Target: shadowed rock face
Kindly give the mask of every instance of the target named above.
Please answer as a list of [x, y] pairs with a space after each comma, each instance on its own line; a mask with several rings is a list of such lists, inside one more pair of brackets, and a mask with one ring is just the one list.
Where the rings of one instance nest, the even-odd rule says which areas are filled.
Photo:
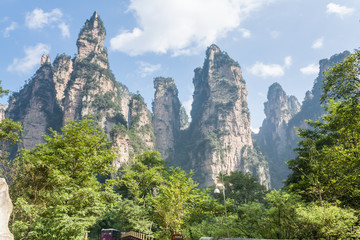
[[319, 61], [319, 76], [315, 79], [313, 88], [305, 94], [304, 100], [301, 107], [295, 97], [286, 95], [279, 84], [275, 83], [269, 87], [268, 96], [268, 101], [264, 104], [266, 117], [263, 122], [260, 132], [255, 137], [256, 140], [267, 159], [269, 163], [272, 182], [271, 185], [275, 188], [281, 188], [290, 171], [285, 162], [295, 157], [295, 152], [292, 150], [297, 147], [297, 142], [300, 140], [296, 132], [296, 128], [307, 128], [306, 120], [315, 120], [320, 118], [325, 112], [321, 106], [320, 99], [322, 92], [321, 88], [323, 83], [324, 73], [327, 69], [342, 61], [350, 53], [346, 51], [342, 53], [334, 55], [329, 59], [324, 59]]
[[8, 186], [4, 178], [0, 178], [0, 239], [3, 240], [14, 240], [13, 236], [9, 230], [8, 225], [8, 224], [13, 207], [9, 194], [8, 190]]

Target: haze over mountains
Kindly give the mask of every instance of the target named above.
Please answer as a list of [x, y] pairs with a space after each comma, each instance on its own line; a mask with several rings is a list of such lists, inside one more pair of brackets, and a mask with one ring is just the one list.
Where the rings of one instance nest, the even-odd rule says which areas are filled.
[[77, 120], [92, 117], [109, 135], [114, 147], [118, 148], [118, 159], [113, 164], [119, 168], [122, 164], [130, 164], [133, 156], [146, 150], [157, 149], [168, 162], [172, 165], [195, 171], [194, 178], [203, 186], [211, 186], [219, 174], [238, 170], [256, 175], [261, 183], [268, 187], [279, 188], [289, 172], [284, 162], [295, 156], [293, 150], [298, 140], [294, 127], [306, 127], [305, 120], [318, 118], [323, 112], [320, 106], [321, 82], [325, 70], [343, 59], [349, 52], [341, 53], [320, 61], [320, 72], [312, 90], [306, 93], [302, 105], [294, 96], [287, 96], [278, 82], [270, 86], [265, 105], [266, 117], [258, 134], [251, 134], [250, 113], [247, 102], [246, 80], [238, 63], [216, 45], [208, 46], [203, 66], [195, 69], [193, 79], [194, 89], [190, 124], [178, 95], [178, 91], [173, 79], [166, 77], [159, 77], [154, 80], [155, 94], [151, 114], [141, 95], [132, 93], [122, 84], [116, 80], [109, 66], [107, 51], [104, 46], [105, 32], [104, 24], [96, 12], [85, 23], [77, 39], [78, 54], [73, 58], [64, 54], [58, 55], [52, 64], [49, 57], [43, 55], [40, 67], [32, 78], [19, 92], [12, 95], [5, 116], [23, 123], [24, 129], [22, 147], [29, 149], [44, 141], [42, 137], [49, 127], [58, 130], [69, 120]]

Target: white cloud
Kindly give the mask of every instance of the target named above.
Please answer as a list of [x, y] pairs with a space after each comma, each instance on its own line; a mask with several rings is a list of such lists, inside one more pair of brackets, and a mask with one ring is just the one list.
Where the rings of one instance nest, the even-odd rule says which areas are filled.
[[252, 128], [251, 126], [251, 131], [256, 134], [258, 134], [260, 130], [259, 128]]
[[326, 12], [330, 14], [333, 13], [337, 15], [342, 18], [346, 15], [351, 15], [355, 10], [355, 9], [333, 3], [329, 3], [327, 6], [327, 10]]
[[25, 57], [24, 57], [20, 59], [16, 58], [14, 59], [12, 64], [8, 66], [7, 70], [12, 72], [27, 73], [33, 71], [34, 67], [40, 63], [41, 58], [42, 54], [48, 54], [50, 50], [50, 46], [42, 43], [38, 43], [37, 45], [30, 47], [25, 47], [24, 49], [25, 53]]
[[276, 39], [280, 36], [280, 32], [278, 31], [271, 31], [270, 34], [271, 38]]
[[18, 25], [16, 22], [11, 22], [11, 24], [7, 27], [5, 29], [4, 34], [3, 32], [4, 37], [8, 37], [10, 36], [10, 32], [16, 29]]
[[317, 49], [321, 48], [322, 47], [323, 47], [324, 38], [322, 37], [317, 39], [316, 39], [313, 44], [312, 47], [312, 48]]
[[189, 118], [191, 117], [190, 112], [191, 114], [192, 104], [193, 100], [192, 95], [190, 96], [189, 97], [187, 101], [183, 102], [183, 105], [187, 114], [189, 117]]
[[63, 39], [64, 38], [69, 38], [70, 36], [69, 26], [66, 23], [62, 22], [58, 25], [58, 27], [61, 31]]
[[292, 64], [292, 57], [290, 56], [286, 56], [288, 57], [285, 57], [284, 63], [284, 67], [289, 68]]
[[146, 0], [131, 0], [128, 10], [135, 15], [139, 25], [132, 30], [122, 32], [110, 40], [111, 50], [124, 52], [133, 55], [139, 55], [148, 52], [163, 53], [170, 52], [174, 55], [185, 54], [194, 54], [200, 49], [214, 43], [218, 39], [222, 38], [229, 32], [238, 28], [241, 22], [248, 17], [250, 13], [264, 5], [276, 0], [174, 0], [154, 0], [150, 1]]
[[161, 69], [161, 64], [152, 64], [145, 62], [141, 61], [137, 63], [139, 65], [138, 70], [139, 73], [142, 78], [144, 78]]
[[41, 9], [36, 8], [38, 9], [35, 9], [31, 12], [26, 14], [25, 22], [27, 27], [31, 29], [40, 29], [54, 22], [59, 22], [62, 17], [62, 13], [60, 9], [54, 9], [50, 12], [45, 12]]
[[285, 68], [289, 68], [292, 64], [292, 60], [291, 56], [287, 56], [284, 60], [284, 65], [276, 64], [265, 64], [262, 62], [256, 62], [253, 66], [249, 68], [250, 73], [256, 76], [263, 77], [263, 78], [270, 77], [280, 77], [284, 75], [285, 73]]
[[305, 75], [314, 75], [318, 73], [319, 73], [319, 65], [315, 64], [311, 64], [307, 66], [300, 69], [301, 73]]
[[239, 30], [242, 34], [242, 37], [245, 38], [250, 38], [251, 37], [251, 33], [250, 30], [244, 28], [240, 28]]
[[25, 22], [26, 26], [30, 29], [41, 29], [47, 26], [53, 27], [56, 26], [61, 30], [62, 37], [66, 38], [70, 38], [70, 33], [68, 25], [64, 22], [63, 18], [63, 14], [61, 10], [57, 8], [52, 10], [51, 12], [45, 12], [41, 9], [37, 8], [30, 12], [26, 13]]

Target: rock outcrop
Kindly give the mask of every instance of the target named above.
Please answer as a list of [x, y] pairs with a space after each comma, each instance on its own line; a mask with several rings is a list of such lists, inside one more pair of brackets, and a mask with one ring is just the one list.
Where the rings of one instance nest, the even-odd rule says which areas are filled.
[[163, 78], [159, 77], [154, 80], [155, 94], [153, 105], [153, 126], [156, 138], [155, 147], [161, 154], [163, 158], [171, 161], [175, 156], [175, 149], [176, 143], [179, 137], [180, 129], [180, 109], [181, 105], [178, 96], [178, 91], [176, 87], [173, 79], [169, 78]]
[[13, 210], [13, 205], [10, 198], [8, 186], [4, 178], [0, 178], [0, 240], [13, 240], [14, 238], [11, 232], [9, 231], [8, 224], [12, 210]]
[[154, 136], [152, 126], [151, 114], [141, 96], [129, 92], [127, 87], [116, 81], [109, 67], [107, 51], [104, 45], [105, 35], [105, 29], [102, 21], [96, 11], [90, 19], [86, 21], [80, 32], [77, 42], [78, 54], [74, 59], [64, 54], [58, 55], [52, 65], [49, 56], [42, 55], [39, 69], [34, 76], [19, 93], [15, 93], [10, 99], [9, 106], [6, 112], [6, 116], [22, 123], [24, 128], [23, 141], [20, 147], [31, 149], [36, 145], [43, 142], [43, 135], [50, 126], [57, 131], [68, 121], [79, 120], [86, 118], [91, 118], [108, 133], [120, 156], [113, 164], [118, 167], [123, 163], [127, 163], [134, 155], [154, 148]]
[[269, 88], [268, 97], [268, 102], [264, 104], [266, 117], [261, 128], [259, 133], [255, 137], [256, 140], [267, 159], [269, 163], [270, 171], [272, 178], [272, 187], [277, 188], [281, 188], [285, 180], [290, 172], [285, 162], [295, 157], [295, 153], [293, 150], [297, 147], [297, 143], [300, 139], [297, 135], [296, 128], [307, 128], [306, 120], [315, 120], [320, 118], [325, 112], [324, 108], [321, 106], [320, 99], [322, 93], [321, 89], [325, 71], [329, 68], [342, 61], [350, 53], [346, 51], [342, 53], [334, 55], [329, 59], [320, 60], [319, 65], [320, 67], [318, 76], [315, 80], [312, 90], [307, 92], [300, 109], [298, 104], [294, 97], [287, 97], [279, 84], [274, 84]]
[[250, 127], [250, 116], [247, 104], [247, 94], [246, 85], [239, 64], [230, 58], [226, 53], [221, 51], [216, 45], [212, 45], [207, 49], [205, 62], [202, 68], [195, 69], [195, 76], [193, 80], [195, 88], [191, 113], [192, 121], [187, 131], [183, 134], [182, 143], [178, 145], [176, 156], [185, 156], [184, 162], [188, 159], [188, 168], [196, 170], [195, 177], [202, 186], [208, 186], [217, 181], [217, 177], [220, 173], [224, 173], [228, 174], [233, 171], [238, 170], [245, 172], [249, 172], [259, 177], [261, 183], [268, 185], [269, 181], [268, 169], [265, 161], [259, 157], [254, 149], [253, 144]]
[[49, 57], [43, 55], [41, 66], [36, 73], [23, 88], [19, 93], [15, 93], [10, 97], [8, 109], [5, 114], [6, 118], [11, 118], [22, 123], [24, 130], [22, 137], [22, 142], [20, 146], [27, 149], [32, 149], [36, 145], [44, 142], [43, 136], [49, 127], [51, 127], [56, 130], [60, 130], [61, 124], [62, 112], [56, 100], [56, 95], [55, 86], [53, 80], [53, 72], [51, 64], [49, 64]]
[[278, 181], [279, 181], [278, 176], [288, 176], [289, 171], [284, 161], [282, 161], [277, 157], [281, 156], [285, 159], [291, 157], [291, 151], [289, 151], [289, 144], [287, 136], [288, 126], [289, 121], [300, 111], [300, 104], [294, 96], [287, 96], [285, 92], [278, 83], [274, 83], [269, 88], [267, 97], [268, 101], [264, 104], [266, 117], [263, 122], [262, 126], [259, 133], [255, 138], [257, 143], [263, 151], [267, 153], [272, 181], [271, 185], [275, 188], [279, 188]]

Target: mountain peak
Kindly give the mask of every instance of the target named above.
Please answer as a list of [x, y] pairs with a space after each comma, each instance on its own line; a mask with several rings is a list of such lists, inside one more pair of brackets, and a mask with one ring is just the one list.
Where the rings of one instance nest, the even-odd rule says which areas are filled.
[[[107, 54], [106, 50], [104, 46], [104, 42], [106, 33], [104, 25], [97, 12], [95, 11], [90, 19], [86, 21], [79, 34], [78, 41], [77, 39], [78, 55], [79, 59], [90, 58], [88, 61], [95, 62], [103, 68], [108, 68], [107, 58]], [[101, 57], [94, 61], [95, 56], [101, 56]], [[101, 61], [101, 59], [106, 59], [106, 61]]]

